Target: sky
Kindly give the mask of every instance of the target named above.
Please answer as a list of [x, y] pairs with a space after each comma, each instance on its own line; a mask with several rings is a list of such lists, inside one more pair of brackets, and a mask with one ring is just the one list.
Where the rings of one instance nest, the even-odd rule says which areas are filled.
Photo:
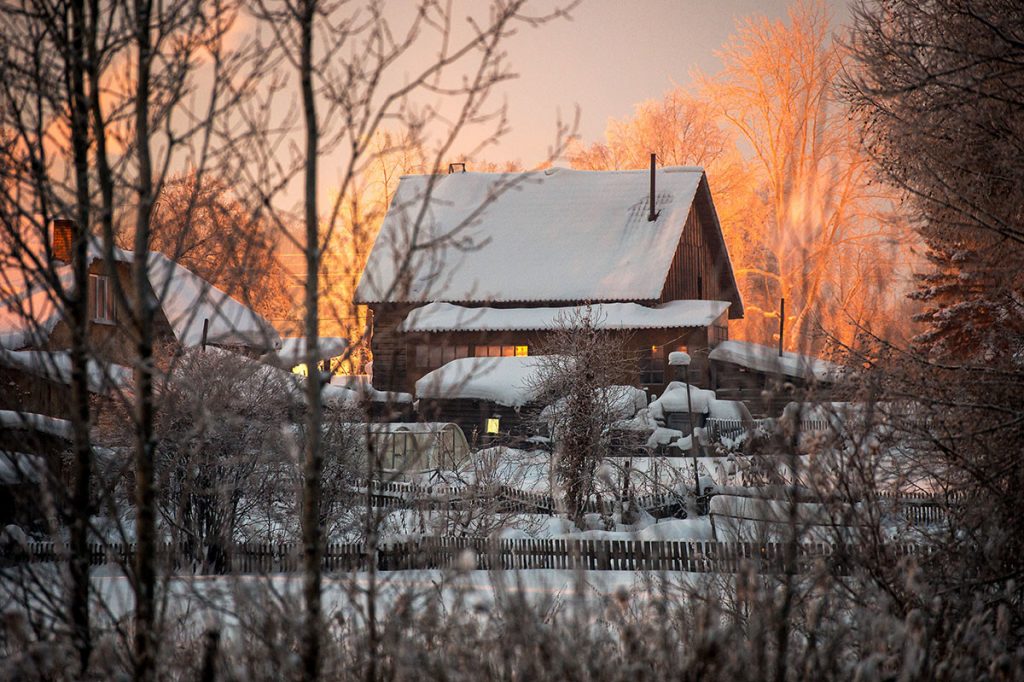
[[[659, 97], [674, 86], [691, 84], [694, 68], [710, 74], [722, 68], [716, 53], [735, 30], [737, 20], [757, 14], [784, 19], [789, 3], [783, 0], [585, 0], [572, 12], [572, 21], [559, 20], [539, 28], [522, 31], [507, 42], [508, 57], [519, 78], [501, 85], [496, 95], [507, 101], [511, 132], [483, 156], [490, 161], [520, 161], [528, 168], [544, 159], [555, 137], [555, 124], [560, 112], [563, 119], [572, 119], [576, 105], [580, 108], [579, 134], [587, 143], [601, 139], [609, 119], [629, 116], [638, 102]], [[847, 0], [825, 0], [837, 28], [848, 18]]]

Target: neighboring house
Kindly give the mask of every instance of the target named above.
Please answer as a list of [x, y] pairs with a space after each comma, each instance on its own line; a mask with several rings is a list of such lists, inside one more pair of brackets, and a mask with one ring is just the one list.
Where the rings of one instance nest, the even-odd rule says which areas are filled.
[[[37, 272], [10, 265], [9, 259], [0, 279], [0, 388], [0, 408], [65, 417], [70, 408], [71, 359], [71, 325], [47, 280]], [[157, 354], [167, 353], [165, 347], [186, 348], [206, 344], [232, 349], [254, 357], [278, 349], [281, 341], [271, 325], [255, 312], [189, 270], [153, 251], [147, 256], [147, 292], [157, 301], [156, 328]], [[130, 272], [134, 254], [115, 248], [110, 263], [94, 241], [88, 248], [88, 300], [89, 388], [93, 393], [104, 393], [127, 382], [138, 351], [135, 333], [130, 324], [131, 312], [123, 308], [114, 291], [118, 283], [133, 308], [139, 295]], [[70, 238], [57, 227], [53, 239], [54, 264], [47, 275], [58, 279], [67, 291], [73, 287], [73, 275], [70, 264]]]
[[816, 357], [789, 352], [779, 354], [778, 349], [749, 342], [730, 340], [717, 345], [709, 354], [711, 382], [710, 386], [720, 398], [744, 401], [754, 416], [779, 417], [786, 404], [795, 399], [804, 399], [813, 388], [813, 399], [827, 402], [833, 399], [832, 389], [842, 370], [840, 366]]
[[636, 361], [635, 372], [624, 380], [659, 394], [669, 382], [667, 353], [685, 349], [695, 358], [690, 371], [694, 383], [707, 383], [707, 351], [728, 336], [728, 320], [742, 318], [743, 308], [704, 171], [700, 168], [674, 167], [650, 171], [580, 171], [556, 168], [521, 174], [464, 173], [402, 177], [356, 292], [356, 303], [368, 305], [373, 315], [374, 384], [377, 389], [412, 392], [420, 378], [460, 358], [532, 356], [561, 321], [588, 304], [596, 324], [620, 333]]

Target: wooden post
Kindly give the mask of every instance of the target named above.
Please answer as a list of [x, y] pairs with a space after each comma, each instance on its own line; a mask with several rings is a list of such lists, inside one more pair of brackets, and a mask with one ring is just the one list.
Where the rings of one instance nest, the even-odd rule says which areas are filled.
[[201, 349], [204, 354], [206, 349], [207, 343], [208, 332], [209, 326], [209, 318], [204, 318], [201, 343]]
[[780, 298], [780, 315], [779, 340], [778, 353], [779, 357], [783, 357], [784, 330], [785, 322], [785, 298]]

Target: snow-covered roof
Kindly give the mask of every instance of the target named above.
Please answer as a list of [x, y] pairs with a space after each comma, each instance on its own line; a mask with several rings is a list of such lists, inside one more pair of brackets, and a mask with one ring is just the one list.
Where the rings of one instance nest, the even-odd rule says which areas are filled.
[[70, 421], [39, 414], [22, 412], [11, 410], [0, 410], [0, 428], [34, 431], [61, 438], [69, 441], [74, 439], [73, 425]]
[[[399, 326], [399, 331], [410, 332], [541, 330], [557, 329], [584, 314], [588, 306], [580, 306], [500, 309], [487, 307], [471, 308], [444, 302], [433, 302], [412, 311]], [[654, 307], [648, 307], [635, 303], [614, 303], [594, 304], [590, 306], [590, 317], [595, 328], [602, 329], [635, 329], [707, 327], [729, 309], [729, 302], [699, 300], [676, 300]]]
[[[583, 171], [558, 168], [515, 174], [464, 173], [406, 176], [400, 181], [358, 287], [355, 300], [361, 303], [411, 301], [485, 302], [658, 300], [689, 212], [704, 176], [703, 168], [673, 167], [656, 171], [656, 221], [648, 222], [650, 171]], [[395, 286], [400, 272], [408, 286]]]
[[[195, 346], [201, 344], [204, 320], [209, 319], [207, 340], [210, 344], [242, 345], [254, 348], [273, 349], [280, 343], [276, 331], [263, 317], [194, 273], [156, 252], [149, 252], [147, 262], [149, 279], [154, 292], [178, 342], [185, 346]], [[0, 302], [0, 347], [15, 350], [45, 343], [63, 315], [50, 286], [39, 274], [14, 268], [4, 270], [2, 285], [4, 293]], [[73, 290], [73, 272], [69, 265], [59, 265], [53, 270], [64, 290]], [[133, 261], [133, 253], [114, 247], [113, 252], [115, 262], [129, 263]], [[103, 258], [98, 239], [92, 238], [89, 249], [89, 262]]]
[[527, 357], [471, 358], [456, 359], [425, 375], [415, 383], [416, 398], [441, 399], [474, 399], [490, 401], [504, 406], [519, 407], [535, 399], [538, 391], [533, 382], [543, 362], [542, 355]]
[[811, 356], [803, 355], [786, 351], [780, 357], [777, 349], [745, 341], [729, 340], [720, 343], [708, 354], [711, 360], [731, 363], [760, 372], [777, 373], [790, 377], [813, 378], [819, 380], [835, 380], [840, 369], [839, 365]]
[[[70, 385], [72, 370], [71, 358], [69, 351], [8, 351], [0, 346], [0, 366], [18, 370], [57, 382]], [[132, 378], [132, 369], [121, 365], [102, 363], [90, 358], [87, 363], [87, 371], [89, 390], [99, 393], [115, 387], [127, 385]]]
[[219, 345], [239, 345], [255, 348], [273, 349], [280, 343], [278, 335], [271, 324], [259, 314], [208, 282], [195, 273], [156, 252], [150, 252], [147, 262], [149, 280], [178, 342], [187, 347], [201, 345], [205, 320], [209, 320], [207, 343]]
[[[306, 362], [306, 337], [289, 337], [281, 339], [281, 345], [279, 349], [262, 358], [266, 362], [286, 368], [291, 368]], [[343, 354], [348, 345], [347, 339], [336, 337], [318, 337], [318, 361], [326, 360]]]

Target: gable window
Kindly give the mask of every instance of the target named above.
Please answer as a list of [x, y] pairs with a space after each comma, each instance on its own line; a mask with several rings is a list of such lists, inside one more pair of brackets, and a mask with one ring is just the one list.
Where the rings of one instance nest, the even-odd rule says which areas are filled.
[[103, 275], [90, 274], [88, 285], [88, 303], [90, 318], [93, 322], [107, 323], [111, 324], [115, 322], [115, 311], [112, 288], [109, 276]]

